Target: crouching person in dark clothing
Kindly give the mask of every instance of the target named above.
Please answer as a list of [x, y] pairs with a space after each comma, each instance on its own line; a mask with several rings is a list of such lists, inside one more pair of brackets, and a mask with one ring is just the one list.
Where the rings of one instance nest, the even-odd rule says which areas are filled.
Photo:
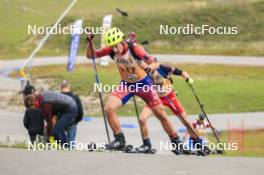
[[35, 107], [33, 99], [29, 96], [24, 100], [26, 100], [28, 105], [29, 105], [27, 109], [26, 110], [23, 121], [23, 123], [25, 127], [28, 131], [29, 137], [30, 135], [30, 139], [32, 143], [33, 144], [35, 140], [36, 142], [36, 136], [38, 135], [43, 136], [44, 126], [44, 117], [41, 110]]
[[30, 107], [30, 104], [27, 103], [26, 97], [29, 95], [33, 94], [35, 91], [35, 89], [33, 85], [31, 85], [29, 80], [27, 80], [26, 86], [25, 86], [23, 91], [20, 92], [23, 94], [23, 99], [25, 107], [28, 108]]
[[[43, 91], [37, 95], [33, 95], [38, 107], [41, 109], [44, 115], [45, 119], [47, 123], [47, 135], [51, 143], [53, 139], [52, 135], [58, 141], [63, 144], [66, 143], [65, 137], [62, 136], [63, 131], [70, 123], [74, 121], [74, 119], [77, 114], [77, 106], [75, 101], [70, 97], [66, 95], [60, 93], [49, 91]], [[52, 126], [52, 119], [54, 115], [55, 115], [59, 116], [58, 120], [54, 126]]]
[[81, 101], [78, 95], [74, 94], [71, 90], [71, 89], [70, 85], [68, 81], [64, 80], [61, 84], [61, 93], [62, 93], [71, 97], [74, 99], [77, 105], [77, 115], [75, 117], [73, 122], [65, 129], [67, 138], [68, 139], [68, 143], [71, 143], [72, 147], [70, 148], [74, 148], [74, 142], [76, 137], [77, 129], [77, 124], [82, 120], [83, 116], [83, 109]]

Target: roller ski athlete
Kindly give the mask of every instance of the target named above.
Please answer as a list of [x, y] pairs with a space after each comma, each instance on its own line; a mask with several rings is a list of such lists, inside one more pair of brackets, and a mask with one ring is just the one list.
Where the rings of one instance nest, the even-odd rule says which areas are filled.
[[[136, 95], [143, 99], [148, 105], [150, 109], [159, 120], [165, 131], [168, 135], [172, 143], [174, 143], [177, 148], [172, 150], [173, 153], [178, 154], [182, 153], [182, 148], [178, 147], [177, 146], [180, 142], [179, 136], [177, 134], [166, 114], [160, 99], [156, 91], [151, 88], [153, 84], [151, 79], [144, 70], [139, 66], [138, 61], [142, 61], [150, 66], [157, 64], [156, 59], [148, 54], [141, 46], [136, 43], [130, 42], [126, 40], [122, 31], [118, 28], [111, 28], [106, 32], [104, 40], [105, 40], [106, 47], [99, 50], [93, 49], [92, 44], [93, 39], [93, 35], [90, 31], [87, 35], [88, 42], [86, 54], [87, 58], [93, 59], [94, 58], [98, 58], [109, 55], [113, 60], [116, 64], [120, 74], [121, 78], [121, 82], [113, 92], [108, 98], [104, 109], [107, 115], [107, 119], [110, 126], [113, 132], [115, 139], [110, 143], [105, 145], [106, 149], [117, 150], [123, 150], [126, 145], [125, 135], [121, 131], [120, 122], [116, 114], [117, 110], [127, 103], [132, 96]], [[131, 47], [136, 54], [138, 57], [134, 57], [131, 53]], [[142, 87], [147, 86], [149, 90], [145, 92]]]
[[[205, 137], [203, 137], [204, 133], [205, 133], [206, 129], [208, 129], [212, 127], [213, 127], [214, 131], [215, 130], [218, 137], [220, 136], [220, 132], [214, 127], [212, 125], [211, 127], [209, 123], [205, 121], [205, 116], [202, 112], [198, 117], [195, 122], [192, 123], [193, 127], [198, 131], [199, 135], [203, 136], [201, 137], [200, 137], [202, 141], [202, 142], [206, 142], [207, 141]], [[223, 151], [221, 150], [216, 149], [211, 152], [213, 154], [223, 154]], [[190, 137], [188, 141], [189, 142], [189, 146], [192, 147], [193, 145], [193, 141], [191, 137]]]
[[192, 123], [193, 127], [199, 132], [197, 133], [204, 134], [205, 130], [208, 128], [210, 128], [209, 122], [208, 124], [205, 120], [204, 122], [205, 117], [204, 114], [200, 113], [202, 114], [199, 114], [199, 115], [195, 122]]
[[[163, 105], [167, 107], [177, 116], [187, 129], [188, 132], [192, 140], [194, 146], [197, 146], [197, 153], [187, 151], [186, 154], [191, 153], [191, 154], [206, 155], [210, 154], [210, 150], [207, 146], [203, 145], [204, 150], [202, 147], [202, 140], [199, 136], [198, 132], [193, 126], [188, 117], [183, 107], [177, 97], [172, 84], [173, 82], [171, 76], [174, 75], [178, 76], [182, 76], [188, 84], [193, 84], [194, 82], [187, 72], [182, 70], [178, 68], [163, 64], [159, 64], [154, 66], [150, 65], [151, 66], [147, 65], [141, 61], [140, 65], [151, 77], [153, 81], [154, 85], [156, 85], [157, 91]], [[148, 136], [148, 132], [147, 121], [152, 113], [152, 112], [147, 104], [143, 109], [140, 118], [140, 125], [141, 125], [144, 142], [137, 150], [141, 152], [147, 152], [153, 149], [152, 147], [150, 139]]]

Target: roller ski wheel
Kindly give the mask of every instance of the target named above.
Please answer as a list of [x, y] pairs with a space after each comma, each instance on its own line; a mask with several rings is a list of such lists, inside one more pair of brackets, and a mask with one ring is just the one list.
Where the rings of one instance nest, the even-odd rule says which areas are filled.
[[135, 153], [135, 151], [133, 149], [133, 145], [126, 145], [124, 148], [123, 152], [126, 153]]
[[141, 145], [143, 146], [141, 146], [137, 148], [135, 148], [136, 153], [143, 154], [154, 154], [158, 151], [156, 149], [152, 149], [151, 146]]
[[92, 152], [97, 150], [97, 146], [95, 142], [90, 142], [87, 146], [88, 151]]
[[213, 150], [211, 154], [215, 154], [216, 156], [216, 154], [223, 155], [224, 153], [224, 151], [219, 149], [214, 149], [216, 150]]
[[143, 154], [156, 154], [157, 150], [158, 149], [149, 149], [151, 150], [143, 151], [136, 150], [135, 149], [136, 153]]
[[201, 150], [197, 150], [195, 154], [197, 156], [205, 156], [210, 155], [205, 152], [206, 151]]

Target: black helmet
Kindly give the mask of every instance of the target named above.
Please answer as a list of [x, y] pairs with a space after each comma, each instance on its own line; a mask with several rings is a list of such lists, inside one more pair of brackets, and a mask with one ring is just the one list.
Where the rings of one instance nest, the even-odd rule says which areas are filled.
[[205, 119], [205, 115], [202, 113], [200, 114], [199, 115], [199, 120], [204, 120]]

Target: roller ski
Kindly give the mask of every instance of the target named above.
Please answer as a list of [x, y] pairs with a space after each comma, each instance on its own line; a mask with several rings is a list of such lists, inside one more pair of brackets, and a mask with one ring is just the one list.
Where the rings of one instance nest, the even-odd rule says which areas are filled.
[[187, 149], [185, 149], [183, 144], [180, 140], [180, 137], [178, 136], [174, 137], [176, 138], [171, 138], [171, 142], [174, 146], [171, 150], [174, 154], [179, 155], [184, 155], [182, 154], [187, 155], [192, 155], [193, 153], [191, 150]]
[[109, 143], [105, 144], [105, 150], [116, 151], [124, 151], [125, 147], [126, 147], [126, 143], [125, 138], [123, 133], [119, 133], [119, 134], [113, 136], [115, 137], [114, 141], [113, 141]]
[[216, 149], [212, 151], [211, 154], [220, 154], [220, 155], [224, 154], [224, 151], [220, 149]]
[[[123, 133], [121, 133], [119, 134], [114, 136], [115, 138], [116, 139], [108, 144], [105, 144], [105, 150], [114, 151], [119, 151], [125, 153], [142, 153], [142, 152], [136, 149], [131, 145], [130, 144], [126, 145], [125, 137], [124, 137]], [[152, 152], [154, 153], [154, 149]], [[149, 153], [151, 153], [150, 151]]]
[[225, 153], [223, 152], [225, 151], [217, 149], [214, 150], [210, 150], [206, 145], [203, 150], [201, 149], [202, 150], [197, 150], [196, 153], [197, 156], [205, 156], [213, 154], [216, 155], [217, 154], [221, 155]]
[[210, 155], [211, 151], [207, 145], [205, 145], [205, 144], [201, 138], [196, 138], [198, 139], [192, 139], [193, 143], [193, 147], [197, 149], [195, 149], [196, 151], [196, 155], [199, 156], [203, 156]]
[[[192, 141], [192, 148], [189, 149], [193, 150], [195, 151], [193, 151], [195, 155], [200, 156], [206, 156], [212, 154], [222, 154], [225, 152], [222, 150], [218, 149], [212, 150], [205, 144], [201, 138], [197, 139], [191, 139]], [[197, 149], [192, 149], [195, 148]]]
[[142, 144], [144, 145], [139, 146], [141, 147], [135, 148], [135, 152], [141, 154], [154, 154], [158, 151], [157, 150], [152, 148], [151, 146], [146, 145]]
[[171, 138], [171, 143], [174, 144], [174, 148], [171, 150], [174, 154], [179, 155], [188, 155], [205, 156], [210, 155], [211, 151], [206, 145], [203, 145], [202, 147], [202, 143], [200, 139], [194, 139], [193, 142], [197, 149], [191, 149], [184, 146], [183, 142], [181, 142], [179, 137], [177, 136], [176, 138], [172, 139]]
[[115, 137], [114, 141], [111, 142], [107, 144], [105, 144], [105, 150], [112, 151], [114, 151], [126, 153], [135, 153], [134, 149], [133, 151], [133, 146], [128, 144], [127, 146], [126, 143], [125, 138], [123, 133], [121, 133], [113, 136]]

